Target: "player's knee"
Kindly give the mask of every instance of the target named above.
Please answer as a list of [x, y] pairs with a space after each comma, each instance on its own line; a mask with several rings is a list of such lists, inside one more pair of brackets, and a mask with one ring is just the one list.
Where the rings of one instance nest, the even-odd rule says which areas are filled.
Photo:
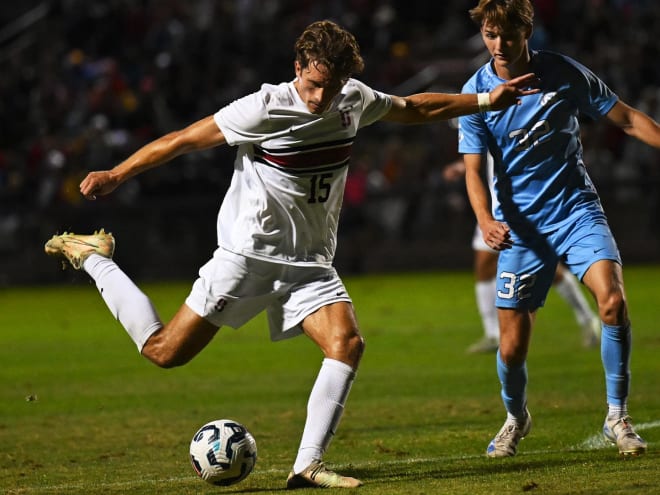
[[614, 325], [620, 325], [627, 320], [627, 310], [625, 298], [622, 291], [614, 291], [606, 295], [608, 296], [599, 302], [599, 311], [601, 319], [607, 324]]
[[167, 346], [155, 339], [149, 339], [145, 344], [141, 351], [142, 355], [158, 367], [166, 369], [177, 367], [185, 364], [190, 361], [191, 357], [187, 356], [178, 349]]
[[356, 334], [351, 337], [349, 344], [349, 347], [351, 354], [356, 356], [358, 362], [360, 358], [361, 358], [365, 348], [366, 344], [364, 338], [360, 334]]
[[500, 345], [499, 351], [501, 360], [508, 366], [518, 366], [525, 362], [527, 355], [526, 347], [520, 346], [504, 346]]
[[357, 368], [365, 348], [365, 342], [362, 336], [356, 331], [350, 333], [336, 336], [332, 341], [326, 351], [326, 356], [345, 362], [355, 368]]

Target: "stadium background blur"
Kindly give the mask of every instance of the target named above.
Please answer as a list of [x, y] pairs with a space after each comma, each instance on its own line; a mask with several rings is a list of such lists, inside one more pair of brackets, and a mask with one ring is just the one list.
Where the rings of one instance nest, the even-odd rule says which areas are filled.
[[[231, 176], [235, 149], [227, 147], [187, 156], [126, 183], [112, 195], [91, 203], [83, 200], [77, 189], [87, 171], [112, 167], [146, 142], [213, 112], [234, 99], [256, 90], [262, 82], [275, 83], [293, 78], [293, 42], [302, 29], [313, 20], [331, 18], [353, 31], [361, 46], [367, 69], [359, 78], [378, 90], [403, 95], [426, 90], [458, 92], [465, 79], [486, 60], [482, 43], [466, 12], [476, 0], [421, 1], [321, 0], [26, 0], [2, 3], [0, 15], [0, 287], [73, 279], [43, 254], [43, 244], [52, 234], [66, 230], [83, 233], [102, 226], [114, 233], [118, 241], [116, 259], [135, 279], [191, 279], [215, 247], [215, 215]], [[446, 166], [458, 160], [454, 123], [407, 127], [379, 123], [362, 131], [356, 141], [346, 193], [336, 264], [342, 274], [397, 270], [469, 269], [471, 262], [470, 240], [474, 224], [462, 179], [449, 177]], [[623, 99], [660, 120], [660, 4], [657, 0], [537, 0], [533, 47], [562, 51], [593, 69]], [[660, 153], [601, 123], [585, 122], [583, 138], [588, 169], [598, 188], [625, 261], [632, 263], [660, 262]]]

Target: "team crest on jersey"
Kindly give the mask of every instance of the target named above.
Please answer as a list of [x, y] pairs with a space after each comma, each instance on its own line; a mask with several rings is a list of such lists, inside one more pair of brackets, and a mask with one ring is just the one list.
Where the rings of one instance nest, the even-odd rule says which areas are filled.
[[547, 105], [555, 99], [557, 95], [557, 92], [550, 92], [545, 94], [544, 94], [541, 100], [541, 106], [545, 106]]

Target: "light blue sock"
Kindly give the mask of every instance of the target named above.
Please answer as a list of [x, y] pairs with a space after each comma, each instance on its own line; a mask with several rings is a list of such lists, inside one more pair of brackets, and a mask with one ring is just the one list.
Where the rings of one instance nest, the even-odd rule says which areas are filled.
[[601, 348], [601, 356], [605, 373], [607, 400], [608, 404], [621, 406], [625, 405], [629, 393], [630, 379], [630, 362], [632, 338], [631, 335], [631, 328], [629, 323], [625, 326], [613, 326], [602, 323]]
[[498, 349], [496, 360], [497, 360], [497, 373], [502, 386], [501, 395], [503, 402], [508, 413], [516, 418], [520, 418], [524, 416], [526, 405], [526, 387], [528, 379], [526, 362], [515, 366], [508, 366], [502, 360]]

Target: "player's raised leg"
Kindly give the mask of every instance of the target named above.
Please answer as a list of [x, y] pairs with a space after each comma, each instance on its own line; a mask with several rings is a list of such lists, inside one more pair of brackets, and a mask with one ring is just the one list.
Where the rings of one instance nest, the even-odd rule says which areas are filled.
[[204, 347], [215, 335], [217, 328], [183, 305], [169, 323], [163, 324], [150, 300], [120, 268], [112, 259], [115, 245], [114, 236], [101, 230], [89, 235], [79, 235], [68, 233], [53, 236], [45, 245], [45, 250], [48, 255], [65, 257], [75, 269], [86, 271], [95, 282], [101, 295], [114, 317], [120, 322], [143, 355], [160, 367], [168, 368], [186, 363]]

